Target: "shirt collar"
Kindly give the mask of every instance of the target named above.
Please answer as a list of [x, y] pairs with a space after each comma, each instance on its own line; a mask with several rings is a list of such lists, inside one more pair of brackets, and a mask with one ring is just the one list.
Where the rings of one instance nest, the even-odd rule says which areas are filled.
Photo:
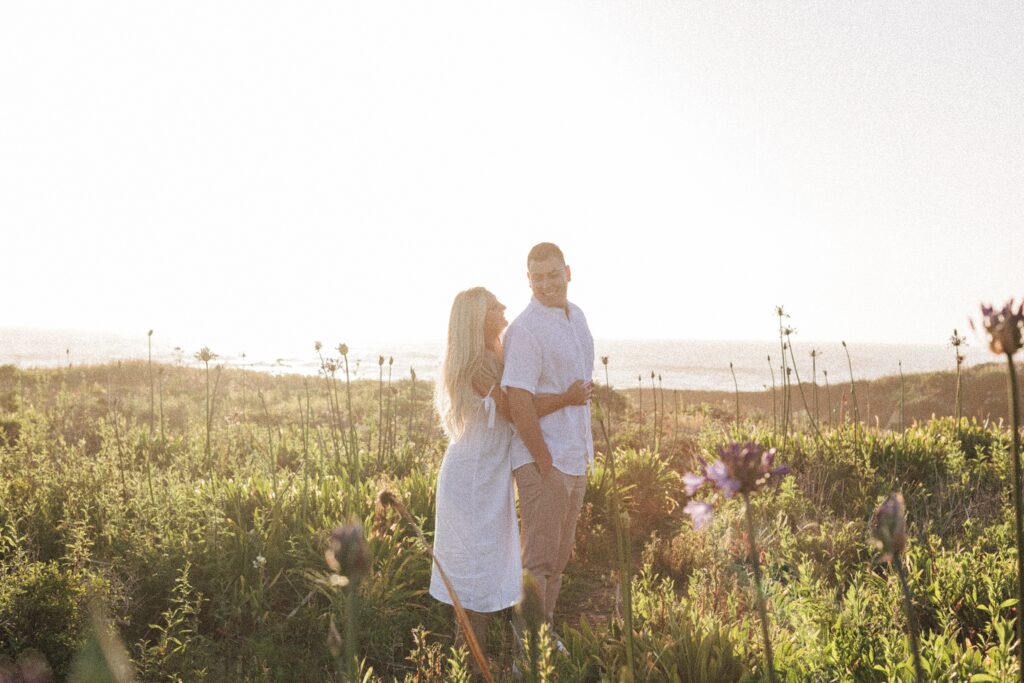
[[557, 307], [548, 307], [541, 303], [535, 296], [531, 296], [531, 300], [528, 307], [539, 312], [543, 315], [557, 317], [564, 320], [568, 320], [571, 316], [572, 304], [567, 301], [567, 307], [568, 315], [566, 315], [566, 311]]

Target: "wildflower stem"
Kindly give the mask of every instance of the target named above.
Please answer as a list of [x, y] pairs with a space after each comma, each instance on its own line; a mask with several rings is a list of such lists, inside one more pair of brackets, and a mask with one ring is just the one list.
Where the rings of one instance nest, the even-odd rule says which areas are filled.
[[916, 680], [921, 683], [925, 680], [921, 663], [918, 639], [918, 632], [919, 628], [913, 608], [911, 594], [904, 565], [901, 557], [897, 555], [892, 563], [895, 567], [900, 581], [903, 598], [904, 609], [908, 622], [909, 639], [915, 670]]
[[824, 439], [818, 427], [817, 420], [811, 416], [810, 411], [803, 389], [793, 351], [791, 342], [789, 348], [794, 374], [796, 378], [801, 398], [810, 423], [819, 440], [823, 445]]
[[346, 390], [346, 397], [348, 418], [349, 434], [349, 451], [351, 462], [353, 481], [359, 482], [361, 477], [360, 456], [359, 456], [355, 422], [353, 417], [351, 384], [348, 357], [346, 353], [342, 353], [345, 368]]
[[1008, 386], [1011, 429], [1011, 454], [1013, 461], [1013, 499], [1015, 511], [1015, 521], [1017, 552], [1018, 587], [1018, 600], [1016, 624], [1019, 671], [1019, 680], [1024, 681], [1024, 622], [1021, 615], [1024, 604], [1024, 528], [1022, 528], [1022, 472], [1020, 456], [1020, 447], [1018, 383], [1012, 355], [1009, 351], [1006, 355], [1008, 367]]
[[777, 679], [774, 668], [774, 660], [769, 633], [767, 608], [762, 583], [762, 578], [756, 541], [756, 534], [753, 513], [748, 492], [744, 494], [745, 513], [748, 529], [748, 537], [756, 588], [757, 605], [760, 617], [764, 644], [766, 665], [769, 679], [772, 683], [776, 683]]
[[635, 677], [635, 671], [633, 654], [634, 648], [632, 608], [630, 555], [629, 550], [629, 518], [627, 512], [620, 512], [619, 493], [614, 455], [610, 436], [604, 422], [606, 412], [595, 395], [592, 399], [598, 414], [598, 420], [606, 447], [606, 460], [611, 480], [611, 492], [609, 496], [610, 516], [613, 522], [616, 543], [617, 557], [619, 565], [620, 596], [623, 607], [623, 616], [626, 645], [627, 666], [631, 675], [630, 681]]
[[816, 359], [819, 354], [816, 350], [812, 349], [811, 355], [812, 361], [812, 384], [813, 392], [814, 414], [814, 419], [819, 422], [818, 384], [817, 386], [816, 363]]
[[356, 683], [358, 679], [357, 640], [357, 622], [358, 598], [356, 590], [356, 584], [353, 580], [346, 588], [345, 613], [345, 632], [344, 636], [346, 668], [347, 672], [346, 680], [350, 683]]
[[831, 429], [833, 425], [833, 411], [831, 399], [830, 385], [829, 382], [827, 369], [823, 373], [826, 386], [826, 394], [828, 414], [828, 424]]
[[643, 429], [644, 425], [643, 402], [643, 393], [642, 376], [638, 374], [638, 441], [641, 448], [643, 443]]
[[734, 368], [734, 364], [730, 361], [729, 367], [734, 382], [735, 404], [735, 427], [738, 435], [740, 423], [740, 402], [738, 386]]
[[856, 393], [855, 381], [852, 366], [852, 360], [847, 346], [844, 340], [842, 345], [848, 361], [848, 366], [850, 374], [851, 391], [852, 413], [854, 425], [854, 439], [855, 447], [860, 453], [859, 430], [860, 416]]
[[147, 371], [150, 388], [149, 434], [150, 440], [152, 440], [155, 432], [154, 426], [155, 412], [155, 389], [152, 364], [152, 340], [153, 330], [150, 329], [147, 336], [148, 350]]

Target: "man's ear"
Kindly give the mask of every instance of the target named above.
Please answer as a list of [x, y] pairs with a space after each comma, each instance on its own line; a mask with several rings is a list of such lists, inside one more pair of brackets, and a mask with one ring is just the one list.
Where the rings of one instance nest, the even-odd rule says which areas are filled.
[[566, 282], [571, 282], [571, 271], [570, 266], [566, 265], [565, 268], [566, 278]]

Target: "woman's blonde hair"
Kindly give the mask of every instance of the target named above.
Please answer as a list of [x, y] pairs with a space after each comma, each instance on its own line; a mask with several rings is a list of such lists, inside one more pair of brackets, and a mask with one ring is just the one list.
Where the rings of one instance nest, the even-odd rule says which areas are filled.
[[445, 432], [452, 440], [460, 438], [464, 430], [470, 409], [474, 404], [475, 395], [472, 385], [473, 376], [486, 360], [485, 319], [493, 295], [483, 287], [476, 287], [461, 292], [455, 297], [450, 314], [447, 343], [435, 392], [435, 405]]

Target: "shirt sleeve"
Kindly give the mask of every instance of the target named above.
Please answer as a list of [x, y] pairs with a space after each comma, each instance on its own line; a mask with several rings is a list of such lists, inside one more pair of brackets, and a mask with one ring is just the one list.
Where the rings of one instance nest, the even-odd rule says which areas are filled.
[[530, 331], [521, 327], [510, 326], [504, 340], [505, 367], [501, 382], [504, 388], [512, 387], [526, 390], [532, 394], [537, 394], [541, 374], [542, 362], [542, 352], [540, 346]]
[[592, 379], [594, 369], [595, 357], [594, 340], [585, 316], [579, 307], [574, 307], [575, 311], [580, 317], [584, 334], [584, 344], [585, 362], [590, 374], [588, 375], [587, 379]]

